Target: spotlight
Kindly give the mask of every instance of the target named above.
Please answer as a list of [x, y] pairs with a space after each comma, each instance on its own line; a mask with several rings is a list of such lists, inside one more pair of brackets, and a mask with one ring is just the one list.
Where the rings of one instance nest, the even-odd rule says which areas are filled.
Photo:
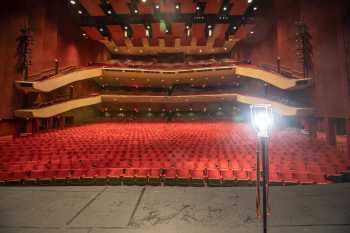
[[271, 129], [273, 125], [273, 121], [272, 108], [270, 104], [256, 104], [258, 105], [253, 105], [249, 108], [251, 108], [251, 122], [257, 133], [258, 137], [268, 137]]

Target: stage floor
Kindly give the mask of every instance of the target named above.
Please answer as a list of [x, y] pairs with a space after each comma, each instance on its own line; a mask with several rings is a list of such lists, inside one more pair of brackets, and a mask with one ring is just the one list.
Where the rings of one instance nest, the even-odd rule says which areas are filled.
[[[111, 186], [69, 187], [0, 187], [0, 233], [103, 233], [142, 233], [146, 232], [189, 233], [244, 233], [261, 232], [255, 212], [255, 187], [210, 188], [178, 187], [163, 187]], [[272, 205], [272, 215], [269, 221], [271, 233], [293, 233], [297, 232], [318, 233], [341, 233], [350, 232], [350, 184], [330, 184], [320, 185], [272, 187], [271, 193]]]

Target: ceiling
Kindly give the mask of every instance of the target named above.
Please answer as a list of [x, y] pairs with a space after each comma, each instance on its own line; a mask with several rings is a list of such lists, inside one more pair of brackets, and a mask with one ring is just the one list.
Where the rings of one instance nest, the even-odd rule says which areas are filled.
[[202, 55], [229, 53], [238, 41], [254, 33], [254, 16], [258, 8], [258, 0], [68, 0], [72, 13], [77, 19], [82, 30], [82, 36], [88, 39], [96, 40], [104, 44], [113, 55], [146, 55], [169, 54]]

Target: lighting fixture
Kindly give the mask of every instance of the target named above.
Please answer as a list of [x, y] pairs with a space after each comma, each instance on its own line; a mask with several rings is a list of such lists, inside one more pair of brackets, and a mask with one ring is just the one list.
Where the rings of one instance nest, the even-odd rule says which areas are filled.
[[270, 104], [258, 104], [254, 105], [251, 105], [251, 121], [252, 125], [256, 131], [259, 138], [265, 138], [269, 137], [269, 134], [271, 129], [273, 125], [273, 121], [272, 108]]
[[80, 9], [78, 12], [78, 14], [82, 14], [83, 13]]
[[76, 3], [76, 1], [74, 0], [70, 0], [70, 3], [73, 5], [77, 4]]

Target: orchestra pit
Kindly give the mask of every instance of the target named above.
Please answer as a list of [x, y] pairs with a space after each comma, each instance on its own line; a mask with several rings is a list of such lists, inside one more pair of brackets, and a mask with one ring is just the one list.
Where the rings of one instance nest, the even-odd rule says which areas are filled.
[[350, 233], [350, 1], [344, 0], [18, 0], [1, 2], [0, 24], [4, 30], [0, 35], [0, 233], [268, 233]]

